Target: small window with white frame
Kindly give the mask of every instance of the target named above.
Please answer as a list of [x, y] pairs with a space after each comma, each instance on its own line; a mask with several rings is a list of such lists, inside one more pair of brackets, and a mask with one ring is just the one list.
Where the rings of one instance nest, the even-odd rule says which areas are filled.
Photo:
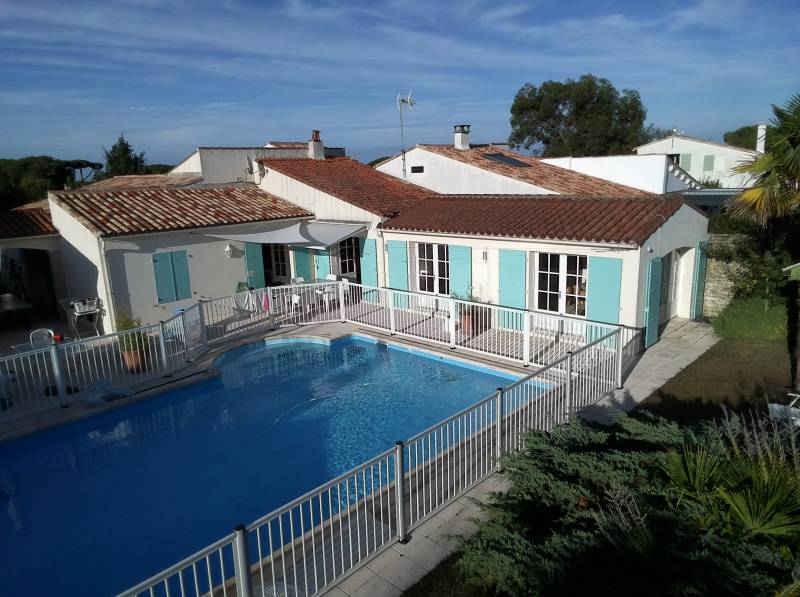
[[278, 277], [288, 277], [288, 264], [286, 246], [276, 244], [272, 246], [274, 270], [274, 275]]
[[539, 253], [537, 257], [536, 288], [536, 309], [580, 317], [586, 317], [587, 287], [588, 278], [587, 271], [588, 257], [577, 255], [567, 255], [552, 253]]
[[586, 313], [587, 268], [587, 256], [566, 255], [566, 274], [565, 305], [564, 312], [569, 315], [573, 315], [585, 317]]
[[547, 311], [559, 312], [560, 284], [560, 255], [549, 253], [539, 253], [538, 258], [538, 280], [537, 303], [537, 309]]

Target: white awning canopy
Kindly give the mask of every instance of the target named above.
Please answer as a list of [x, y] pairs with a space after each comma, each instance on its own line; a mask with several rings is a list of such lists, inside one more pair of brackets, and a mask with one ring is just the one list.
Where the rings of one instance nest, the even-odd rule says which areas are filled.
[[365, 224], [357, 224], [326, 222], [299, 222], [295, 221], [290, 223], [282, 222], [266, 222], [259, 226], [258, 230], [245, 234], [209, 234], [208, 236], [243, 242], [266, 244], [283, 244], [316, 249], [323, 249], [336, 244], [340, 241], [361, 231], [365, 228]]

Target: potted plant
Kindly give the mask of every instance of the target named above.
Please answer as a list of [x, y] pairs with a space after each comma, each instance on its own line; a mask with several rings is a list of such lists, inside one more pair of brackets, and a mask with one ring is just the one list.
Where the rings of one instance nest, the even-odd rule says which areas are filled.
[[471, 290], [463, 297], [454, 293], [451, 296], [459, 301], [466, 301], [456, 303], [456, 311], [459, 317], [462, 335], [471, 337], [484, 331], [489, 323], [490, 309], [480, 304], [480, 298], [473, 295]]
[[129, 333], [121, 334], [117, 339], [120, 352], [122, 359], [127, 370], [131, 373], [139, 373], [144, 371], [148, 368], [147, 356], [150, 340], [150, 336], [145, 332], [141, 330], [137, 331], [131, 331], [142, 327], [141, 319], [125, 313], [120, 313], [117, 317], [117, 331], [122, 332], [129, 331]]

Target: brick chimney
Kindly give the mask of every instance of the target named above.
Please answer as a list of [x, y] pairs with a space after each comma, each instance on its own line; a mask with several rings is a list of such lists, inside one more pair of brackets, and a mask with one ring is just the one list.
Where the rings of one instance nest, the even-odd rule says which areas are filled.
[[311, 138], [308, 143], [308, 156], [310, 159], [321, 160], [325, 160], [325, 151], [323, 142], [321, 140], [319, 130], [312, 130]]
[[469, 134], [471, 125], [467, 124], [454, 125], [454, 146], [456, 149], [465, 150], [470, 149]]
[[765, 153], [766, 133], [767, 125], [763, 123], [759, 123], [757, 127], [756, 144], [756, 151], [761, 154]]

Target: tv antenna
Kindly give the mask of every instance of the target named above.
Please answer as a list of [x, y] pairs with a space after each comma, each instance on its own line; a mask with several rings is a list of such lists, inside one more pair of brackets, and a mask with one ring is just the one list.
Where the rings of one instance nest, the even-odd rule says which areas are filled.
[[406, 153], [404, 139], [404, 107], [410, 110], [415, 104], [415, 100], [412, 99], [410, 90], [407, 97], [403, 97], [399, 93], [396, 100], [400, 115], [401, 149], [403, 179], [406, 178], [406, 160], [405, 155]]

